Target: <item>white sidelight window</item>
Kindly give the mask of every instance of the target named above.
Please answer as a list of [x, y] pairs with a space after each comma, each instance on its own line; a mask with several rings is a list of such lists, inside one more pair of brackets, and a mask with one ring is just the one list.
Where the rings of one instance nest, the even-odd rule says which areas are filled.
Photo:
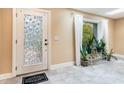
[[108, 52], [109, 50], [109, 38], [108, 25], [108, 20], [103, 20], [98, 23], [98, 28], [97, 35], [98, 33], [97, 37], [98, 36], [97, 38], [98, 40], [103, 39], [106, 44], [106, 48]]

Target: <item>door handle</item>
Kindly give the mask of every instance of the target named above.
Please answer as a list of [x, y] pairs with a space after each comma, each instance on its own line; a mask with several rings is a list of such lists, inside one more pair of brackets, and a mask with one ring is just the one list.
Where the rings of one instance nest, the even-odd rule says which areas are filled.
[[47, 39], [44, 40], [47, 41]]
[[49, 43], [45, 43], [46, 47], [48, 44]]
[[47, 46], [48, 45], [47, 40], [46, 38], [45, 40], [45, 45]]

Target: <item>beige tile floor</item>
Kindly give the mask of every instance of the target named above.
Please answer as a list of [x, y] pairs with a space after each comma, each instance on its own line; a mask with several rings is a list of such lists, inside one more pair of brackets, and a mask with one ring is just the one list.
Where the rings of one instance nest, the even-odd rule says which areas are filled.
[[[112, 62], [102, 61], [98, 62], [97, 64], [91, 65], [87, 67], [75, 66], [70, 66], [66, 67], [53, 70], [43, 71], [44, 72], [47, 74], [49, 80], [45, 82], [39, 84], [122, 84], [120, 83], [124, 84], [124, 61], [120, 59], [116, 61], [114, 59]], [[21, 84], [22, 82], [22, 77], [24, 76], [19, 76], [17, 77], [5, 80], [1, 80], [0, 83], [3, 84]], [[40, 73], [42, 72], [37, 72]]]

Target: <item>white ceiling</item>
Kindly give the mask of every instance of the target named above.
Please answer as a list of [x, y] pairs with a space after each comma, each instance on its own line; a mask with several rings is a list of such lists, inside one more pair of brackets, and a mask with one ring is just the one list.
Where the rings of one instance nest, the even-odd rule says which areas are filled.
[[116, 19], [124, 17], [124, 12], [119, 13], [114, 15], [107, 15], [107, 13], [117, 9], [119, 8], [74, 8], [77, 10], [84, 12], [98, 15], [111, 18]]

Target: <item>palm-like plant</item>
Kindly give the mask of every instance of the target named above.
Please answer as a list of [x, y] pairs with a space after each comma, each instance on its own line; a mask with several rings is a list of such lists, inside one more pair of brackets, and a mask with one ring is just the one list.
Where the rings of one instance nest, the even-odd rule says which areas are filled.
[[87, 52], [86, 47], [82, 47], [84, 48], [80, 49], [81, 56], [81, 60], [86, 61], [87, 61]]
[[80, 50], [81, 58], [81, 65], [84, 66], [88, 66], [88, 65], [87, 52], [86, 47], [84, 47]]
[[117, 59], [113, 54], [113, 52], [114, 54], [113, 49], [111, 49], [110, 53], [106, 53], [106, 60], [109, 61], [112, 59], [110, 58], [114, 58], [116, 61]]
[[83, 45], [82, 46], [86, 48], [88, 54], [91, 54], [93, 43], [93, 29], [92, 25], [88, 24], [90, 23], [85, 23], [83, 26], [83, 35], [82, 33], [83, 36], [82, 41]]
[[94, 37], [90, 37], [88, 41], [87, 42], [86, 48], [89, 55], [90, 53], [91, 55], [91, 52], [93, 48]]

